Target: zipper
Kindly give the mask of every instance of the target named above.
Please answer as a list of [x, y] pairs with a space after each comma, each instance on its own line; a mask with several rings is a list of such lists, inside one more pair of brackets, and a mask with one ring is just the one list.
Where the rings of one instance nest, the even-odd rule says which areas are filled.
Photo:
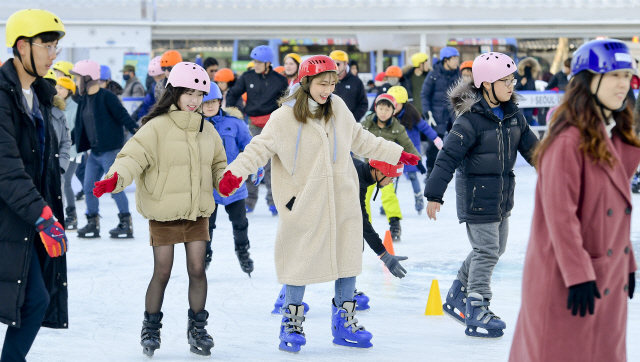
[[[498, 205], [499, 211], [499, 216], [502, 217], [501, 207], [503, 200], [503, 185], [504, 179], [503, 175], [504, 171], [504, 162], [501, 162], [502, 168], [500, 175], [500, 204]], [[504, 145], [502, 141], [502, 137], [500, 137], [502, 133], [502, 122], [499, 122], [498, 137], [499, 141], [499, 160], [501, 154], [504, 149]]]
[[511, 142], [510, 133], [510, 127], [507, 127], [508, 146], [507, 155], [507, 160], [510, 160]]
[[471, 205], [470, 204], [471, 211], [473, 211], [473, 207], [475, 199], [476, 187], [477, 187], [475, 184], [472, 192], [472, 196]]
[[455, 135], [461, 138], [461, 146], [463, 143], [464, 136], [456, 131], [452, 130], [451, 129], [450, 133]]

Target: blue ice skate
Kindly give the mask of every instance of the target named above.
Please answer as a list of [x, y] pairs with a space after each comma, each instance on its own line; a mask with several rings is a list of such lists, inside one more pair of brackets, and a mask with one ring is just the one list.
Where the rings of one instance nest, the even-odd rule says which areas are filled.
[[363, 293], [356, 290], [354, 294], [354, 300], [356, 303], [356, 310], [359, 311], [365, 311], [370, 310], [370, 308], [369, 304], [370, 298]]
[[298, 353], [302, 346], [306, 344], [305, 334], [303, 332], [302, 323], [305, 319], [304, 315], [304, 307], [301, 305], [289, 305], [283, 315], [279, 337], [281, 341], [279, 345], [279, 349], [286, 352], [294, 353]]
[[272, 214], [272, 216], [277, 216], [278, 214], [278, 212], [275, 206], [276, 205], [271, 205], [270, 207], [269, 205], [269, 210]]
[[461, 324], [465, 325], [465, 316], [466, 306], [467, 290], [460, 281], [457, 279], [454, 281], [447, 294], [445, 303], [443, 305], [443, 309], [445, 313], [453, 318]]
[[[467, 297], [466, 306], [466, 319], [465, 317], [466, 327], [465, 332], [467, 336], [482, 338], [501, 338], [504, 334], [503, 330], [506, 328], [506, 324], [489, 309], [490, 302], [477, 293], [469, 293]], [[479, 328], [486, 330], [486, 334], [477, 330]]]
[[[281, 309], [283, 306], [285, 301], [285, 297], [286, 285], [283, 285], [283, 286], [276, 301], [274, 305], [274, 309], [271, 313], [273, 314], [271, 315], [280, 315], [282, 314]], [[309, 311], [309, 307], [307, 303], [301, 302], [304, 307], [304, 316]]]
[[364, 327], [356, 325], [358, 321], [355, 317], [356, 311], [355, 309], [356, 305], [355, 301], [347, 301], [343, 303], [341, 308], [337, 308], [334, 300], [333, 305], [332, 326], [333, 344], [337, 346], [344, 346], [354, 348], [370, 348], [373, 346], [371, 342], [372, 336], [370, 332], [366, 331]]

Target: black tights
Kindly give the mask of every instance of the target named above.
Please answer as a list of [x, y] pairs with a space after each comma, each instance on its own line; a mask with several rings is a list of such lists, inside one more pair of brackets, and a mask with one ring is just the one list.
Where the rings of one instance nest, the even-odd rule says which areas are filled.
[[[189, 277], [189, 304], [191, 309], [196, 313], [204, 310], [206, 301], [207, 291], [207, 281], [204, 266], [204, 259], [206, 248], [206, 241], [185, 242], [187, 269]], [[174, 258], [174, 245], [169, 245], [165, 246], [153, 246], [154, 260], [154, 272], [146, 293], [145, 308], [149, 314], [159, 313], [161, 309], [164, 297], [164, 293], [170, 277]]]

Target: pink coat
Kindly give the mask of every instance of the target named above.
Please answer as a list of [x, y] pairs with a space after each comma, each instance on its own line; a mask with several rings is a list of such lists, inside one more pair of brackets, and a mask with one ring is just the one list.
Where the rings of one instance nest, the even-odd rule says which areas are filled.
[[[626, 361], [626, 334], [629, 273], [637, 270], [630, 239], [631, 209], [630, 179], [640, 161], [640, 148], [623, 143], [617, 136], [607, 140], [607, 147], [617, 161], [613, 169], [605, 164], [595, 164], [578, 149], [580, 135], [577, 128], [571, 127], [558, 136], [541, 159], [535, 197], [535, 207], [530, 237], [524, 265], [521, 308], [510, 353], [510, 362], [538, 361], [542, 362], [563, 361]], [[573, 316], [567, 308], [568, 286], [595, 280], [602, 299], [596, 299], [594, 315]]]

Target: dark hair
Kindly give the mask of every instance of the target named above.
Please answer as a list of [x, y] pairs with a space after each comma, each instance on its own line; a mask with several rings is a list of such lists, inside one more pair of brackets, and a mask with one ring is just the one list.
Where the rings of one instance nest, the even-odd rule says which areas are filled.
[[212, 57], [209, 57], [204, 60], [203, 67], [206, 71], [206, 69], [211, 66], [217, 65], [219, 64], [217, 60], [216, 59]]
[[413, 104], [406, 102], [403, 106], [404, 113], [401, 119], [399, 119], [400, 123], [408, 130], [412, 130], [414, 126], [418, 124], [422, 119], [418, 111]]
[[[600, 113], [595, 104], [591, 92], [591, 84], [594, 74], [583, 70], [573, 77], [568, 84], [563, 103], [559, 107], [553, 114], [547, 134], [534, 151], [534, 164], [538, 167], [540, 159], [559, 134], [571, 126], [578, 127], [580, 134], [580, 142], [579, 149], [595, 163], [604, 161], [612, 168], [616, 160], [607, 147], [605, 136], [601, 131], [601, 125], [602, 121]], [[620, 137], [622, 141], [633, 146], [640, 147], [640, 142], [635, 133], [634, 129], [631, 103], [627, 103], [626, 109], [620, 112], [612, 113], [616, 124], [611, 132]]]
[[394, 105], [389, 100], [385, 99], [382, 99], [377, 102], [376, 103], [376, 107], [379, 104], [385, 105], [389, 107], [394, 108]]
[[368, 82], [367, 80], [367, 85], [375, 85], [375, 82], [373, 80], [369, 80]]
[[564, 66], [568, 68], [572, 68], [571, 67], [572, 58], [569, 58], [564, 61]]
[[357, 61], [353, 60], [351, 60], [349, 64], [351, 67], [355, 66], [357, 70], [358, 69], [359, 71], [359, 67]]
[[141, 123], [143, 126], [149, 121], [161, 115], [168, 113], [171, 106], [174, 105], [179, 108], [179, 104], [178, 103], [181, 95], [185, 93], [190, 89], [182, 87], [174, 87], [170, 84], [168, 84], [166, 90], [147, 115], [142, 118]]
[[308, 76], [301, 78], [300, 85], [293, 93], [283, 97], [278, 100], [278, 105], [281, 106], [288, 101], [295, 100], [295, 103], [293, 109], [294, 116], [299, 123], [307, 123], [307, 119], [310, 118], [319, 120], [324, 119], [325, 122], [329, 122], [334, 115], [331, 99], [329, 97], [324, 104], [320, 104], [317, 110], [312, 114], [308, 104], [308, 99], [312, 97], [309, 92], [310, 86], [313, 80], [317, 78], [324, 77], [328, 75], [337, 83], [338, 81], [338, 77], [336, 72], [324, 72], [312, 76]]
[[61, 35], [57, 32], [44, 32], [30, 38], [22, 36], [17, 38], [17, 39], [13, 47], [13, 55], [15, 56], [19, 56], [19, 53], [17, 48], [17, 44], [19, 40], [22, 40], [29, 41], [29, 38], [32, 41], [36, 39], [40, 39], [43, 43], [47, 43], [59, 40], [60, 36]]

